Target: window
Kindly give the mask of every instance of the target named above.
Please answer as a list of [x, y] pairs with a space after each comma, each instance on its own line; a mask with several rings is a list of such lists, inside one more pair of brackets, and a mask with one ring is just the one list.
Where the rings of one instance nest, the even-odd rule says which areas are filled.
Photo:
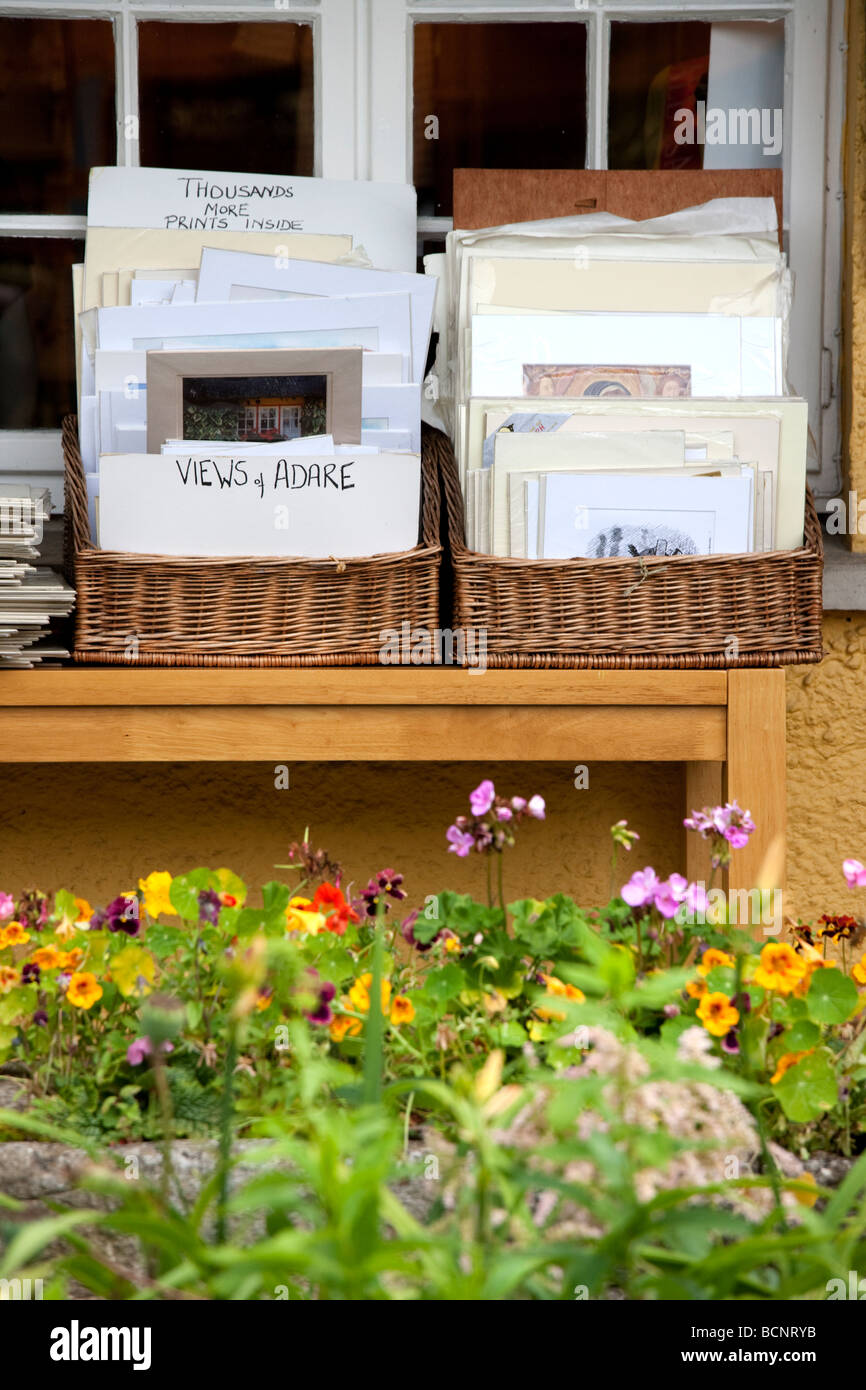
[[287, 439], [297, 438], [301, 432], [301, 406], [286, 406], [281, 408], [281, 418], [280, 433]]
[[732, 70], [742, 67], [736, 43], [764, 37], [762, 88], [784, 113], [783, 165], [786, 245], [797, 281], [789, 366], [793, 386], [808, 397], [816, 451], [811, 480], [819, 500], [839, 490], [839, 354], [844, 0], [697, 0], [686, 9], [649, 0], [210, 0], [52, 0], [50, 18], [39, 0], [6, 0], [0, 20], [0, 156], [0, 328], [20, 391], [0, 381], [0, 468], [21, 472], [34, 457], [42, 471], [51, 456], [58, 504], [62, 467], [57, 428], [73, 394], [68, 267], [80, 256], [87, 168], [94, 163], [153, 163], [306, 173], [345, 179], [414, 180], [419, 190], [419, 251], [437, 249], [450, 225], [450, 174], [454, 166], [663, 168], [670, 159], [718, 161], [721, 147], [672, 143], [672, 117], [682, 89], [685, 105], [714, 101], [713, 76], [725, 68], [717, 46], [725, 39]]
[[238, 436], [242, 439], [256, 432], [256, 407], [246, 406], [239, 411], [238, 432]]

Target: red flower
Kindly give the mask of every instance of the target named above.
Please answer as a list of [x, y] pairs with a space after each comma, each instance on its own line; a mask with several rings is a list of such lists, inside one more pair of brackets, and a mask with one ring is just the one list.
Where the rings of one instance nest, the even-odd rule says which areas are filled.
[[311, 910], [321, 912], [326, 916], [326, 929], [338, 935], [343, 935], [349, 922], [359, 922], [359, 916], [346, 901], [342, 891], [330, 883], [323, 883], [316, 891], [312, 904]]
[[340, 910], [345, 904], [345, 899], [341, 890], [330, 883], [325, 882], [319, 886], [314, 896], [311, 911], [325, 912], [329, 908]]

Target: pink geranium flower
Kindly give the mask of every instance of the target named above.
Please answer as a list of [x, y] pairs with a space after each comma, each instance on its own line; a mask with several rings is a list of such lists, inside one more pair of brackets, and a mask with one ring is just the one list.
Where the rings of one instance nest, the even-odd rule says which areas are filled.
[[455, 825], [451, 825], [446, 832], [446, 837], [449, 842], [448, 850], [455, 853], [459, 857], [467, 857], [473, 848], [474, 842], [473, 835], [460, 829]]
[[0, 921], [6, 920], [14, 915], [15, 905], [14, 899], [11, 894], [0, 892]]
[[495, 797], [495, 787], [491, 780], [485, 779], [471, 792], [469, 797], [472, 814], [477, 817], [482, 816], [488, 811], [493, 804]]
[[648, 866], [642, 871], [635, 871], [628, 882], [621, 888], [621, 895], [625, 902], [633, 907], [644, 906], [653, 901], [656, 893], [660, 885], [660, 881], [654, 870]]
[[862, 887], [866, 886], [866, 867], [858, 860], [852, 858], [844, 859], [842, 867], [844, 876], [849, 887]]

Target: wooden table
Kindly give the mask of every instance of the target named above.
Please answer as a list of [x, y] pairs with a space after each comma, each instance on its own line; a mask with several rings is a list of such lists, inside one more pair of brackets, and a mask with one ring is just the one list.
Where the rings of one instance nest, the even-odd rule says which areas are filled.
[[[685, 763], [687, 809], [729, 798], [750, 809], [758, 827], [747, 848], [736, 853], [728, 887], [751, 887], [768, 848], [785, 832], [785, 672], [781, 670], [683, 671], [467, 671], [453, 668], [379, 667], [252, 670], [80, 668], [0, 673], [0, 762], [296, 761], [672, 761]], [[701, 842], [689, 835], [688, 876], [706, 876]]]

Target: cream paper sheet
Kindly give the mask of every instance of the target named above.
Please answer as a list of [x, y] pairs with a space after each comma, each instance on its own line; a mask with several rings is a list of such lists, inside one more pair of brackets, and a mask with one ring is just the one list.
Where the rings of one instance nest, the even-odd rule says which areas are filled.
[[[752, 460], [773, 472], [775, 501], [775, 534], [772, 548], [793, 549], [802, 545], [805, 496], [808, 404], [798, 396], [742, 400], [685, 398], [656, 401], [633, 399], [601, 401], [585, 399], [568, 401], [568, 412], [574, 416], [576, 429], [592, 431], [637, 428], [652, 430], [682, 428], [690, 433], [717, 430], [733, 430], [735, 456], [742, 460]], [[472, 398], [465, 409], [465, 441], [463, 457], [469, 468], [480, 467], [486, 415], [491, 410], [523, 411], [538, 408], [562, 412], [562, 403], [523, 398]], [[622, 424], [612, 423], [620, 417]]]

